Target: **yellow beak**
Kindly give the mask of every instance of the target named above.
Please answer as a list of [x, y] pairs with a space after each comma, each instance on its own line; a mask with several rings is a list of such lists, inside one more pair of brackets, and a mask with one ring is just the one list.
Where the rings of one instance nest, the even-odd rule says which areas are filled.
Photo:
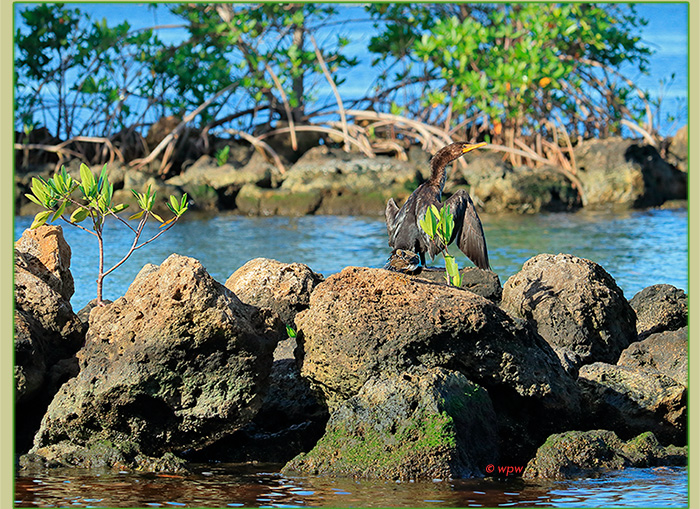
[[463, 146], [462, 150], [463, 154], [486, 145], [488, 144], [485, 142], [480, 142], [480, 143], [468, 145]]

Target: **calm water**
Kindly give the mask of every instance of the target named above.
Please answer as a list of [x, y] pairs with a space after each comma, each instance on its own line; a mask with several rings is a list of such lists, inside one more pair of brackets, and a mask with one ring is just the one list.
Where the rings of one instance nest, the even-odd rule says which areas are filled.
[[[504, 482], [477, 480], [412, 483], [375, 482], [314, 477], [294, 478], [279, 475], [279, 465], [239, 467], [208, 464], [187, 477], [167, 477], [150, 474], [103, 473], [63, 470], [38, 473], [16, 478], [16, 505], [22, 507], [50, 506], [93, 507], [290, 507], [295, 506], [368, 507], [372, 506], [447, 507], [461, 506], [674, 507], [687, 506], [687, 469], [629, 469], [592, 479], [544, 484], [526, 484], [517, 478]], [[170, 254], [177, 253], [198, 258], [214, 278], [223, 283], [232, 272], [254, 257], [265, 257], [287, 262], [302, 262], [327, 276], [349, 265], [381, 267], [389, 253], [384, 223], [376, 218], [324, 216], [252, 218], [231, 215], [197, 218], [193, 215], [136, 254], [106, 280], [105, 297], [114, 299], [122, 295], [144, 263], [160, 263]], [[629, 298], [644, 287], [656, 283], [668, 283], [687, 290], [688, 278], [687, 213], [686, 209], [640, 211], [621, 213], [585, 212], [574, 214], [545, 214], [534, 216], [487, 216], [483, 218], [493, 268], [503, 282], [520, 269], [524, 261], [539, 253], [569, 253], [598, 262], [613, 276]], [[77, 311], [95, 295], [97, 252], [93, 236], [65, 225], [64, 232], [73, 252], [72, 268], [76, 289], [72, 304]], [[118, 260], [133, 240], [114, 222], [107, 224], [108, 263]], [[18, 217], [15, 224], [15, 239], [29, 226], [32, 218]], [[464, 257], [457, 258], [461, 267], [470, 264]]]
[[[113, 300], [123, 295], [139, 270], [147, 263], [159, 264], [173, 252], [199, 259], [212, 276], [222, 283], [239, 267], [255, 257], [272, 258], [286, 263], [300, 262], [327, 276], [349, 265], [376, 267], [383, 265], [390, 251], [384, 222], [378, 218], [333, 216], [277, 217], [252, 218], [233, 215], [196, 218], [184, 220], [154, 242], [134, 253], [126, 263], [105, 279], [104, 297]], [[687, 209], [614, 212], [555, 213], [530, 216], [483, 216], [483, 221], [493, 269], [504, 284], [508, 277], [519, 271], [526, 260], [539, 253], [568, 253], [600, 263], [616, 280], [628, 299], [641, 289], [652, 284], [665, 283], [688, 290]], [[72, 300], [73, 309], [79, 310], [96, 295], [97, 245], [94, 237], [66, 224], [62, 230], [73, 252], [71, 268], [76, 290]], [[106, 224], [106, 264], [111, 265], [121, 258], [133, 240], [126, 228], [112, 220]], [[17, 217], [15, 224], [15, 240], [31, 223], [32, 217]], [[453, 248], [461, 267], [472, 264]], [[145, 233], [151, 235], [157, 229], [154, 224]]]
[[174, 476], [117, 473], [87, 474], [83, 471], [68, 470], [18, 478], [16, 482], [15, 507], [299, 507], [314, 506], [337, 507], [529, 507], [680, 507], [688, 505], [687, 470], [683, 468], [632, 469], [610, 473], [597, 478], [544, 483], [526, 483], [519, 479], [503, 480], [462, 480], [403, 483], [322, 477], [291, 477], [278, 474], [279, 465], [253, 466], [205, 466], [192, 475]]

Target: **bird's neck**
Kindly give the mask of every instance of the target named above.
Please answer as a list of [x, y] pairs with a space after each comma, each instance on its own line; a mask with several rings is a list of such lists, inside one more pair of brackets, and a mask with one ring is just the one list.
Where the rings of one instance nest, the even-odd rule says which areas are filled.
[[455, 159], [454, 155], [447, 152], [440, 151], [432, 158], [430, 163], [431, 167], [431, 176], [428, 181], [429, 185], [437, 186], [442, 191], [445, 184], [447, 175], [446, 170], [447, 165]]

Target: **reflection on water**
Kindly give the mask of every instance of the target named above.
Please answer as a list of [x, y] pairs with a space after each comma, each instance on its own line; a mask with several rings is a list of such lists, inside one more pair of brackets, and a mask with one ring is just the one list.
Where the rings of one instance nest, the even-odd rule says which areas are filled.
[[[105, 297], [113, 300], [122, 295], [145, 263], [159, 264], [173, 252], [199, 259], [211, 275], [222, 284], [239, 266], [256, 257], [272, 258], [286, 263], [300, 262], [327, 276], [349, 266], [382, 267], [389, 253], [385, 223], [379, 218], [338, 216], [270, 217], [245, 217], [234, 215], [206, 217], [189, 216], [154, 242], [134, 253], [129, 260], [105, 280]], [[502, 283], [519, 270], [527, 259], [539, 253], [568, 253], [598, 262], [613, 276], [629, 298], [646, 286], [658, 283], [667, 283], [687, 290], [688, 247], [687, 242], [687, 209], [638, 211], [619, 213], [602, 212], [556, 213], [529, 216], [512, 215], [483, 217], [492, 268], [499, 276]], [[64, 233], [73, 253], [71, 270], [75, 281], [74, 309], [78, 310], [95, 296], [97, 249], [94, 237], [65, 224]], [[121, 258], [133, 241], [126, 228], [112, 221], [105, 226], [106, 264], [111, 265]], [[32, 217], [17, 217], [15, 224], [15, 239], [31, 224]], [[460, 266], [472, 265], [457, 249], [452, 248]], [[158, 228], [151, 223], [145, 234], [153, 234]]]
[[77, 470], [52, 471], [50, 477], [43, 474], [17, 478], [14, 504], [18, 507], [58, 506], [85, 507], [292, 507], [314, 506], [337, 507], [495, 507], [499, 506], [614, 507], [679, 507], [688, 505], [687, 470], [683, 468], [632, 469], [609, 473], [598, 478], [535, 484], [516, 479], [504, 481], [486, 480], [464, 480], [413, 482], [374, 481], [324, 477], [291, 477], [278, 474], [280, 465], [236, 466], [219, 465], [215, 467], [201, 465], [196, 474], [184, 476], [114, 473], [106, 472], [101, 475]]

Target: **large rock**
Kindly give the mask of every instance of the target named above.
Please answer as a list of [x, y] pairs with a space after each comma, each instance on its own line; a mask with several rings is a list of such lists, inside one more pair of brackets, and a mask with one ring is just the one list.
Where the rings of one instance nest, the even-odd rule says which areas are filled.
[[683, 290], [667, 284], [657, 284], [645, 288], [639, 292], [629, 301], [637, 316], [637, 331], [639, 338], [643, 339], [653, 333], [665, 331], [671, 331], [687, 325], [688, 321], [688, 311], [687, 296]]
[[[460, 270], [460, 272], [462, 278], [461, 287], [496, 303], [500, 303], [502, 296], [502, 287], [499, 277], [495, 272], [488, 270], [484, 270], [477, 267], [466, 267]], [[445, 270], [432, 267], [428, 269], [424, 269], [415, 277], [438, 283], [446, 283], [445, 276]]]
[[395, 186], [413, 183], [419, 174], [415, 166], [410, 163], [383, 156], [370, 159], [363, 156], [323, 147], [311, 149], [301, 157], [288, 172], [281, 187], [294, 192], [307, 192], [315, 190], [350, 190], [370, 192]]
[[302, 375], [308, 378], [316, 390], [322, 392], [330, 410], [336, 410], [342, 402], [357, 394], [368, 379], [381, 374], [402, 372], [412, 366], [445, 367], [461, 372], [471, 381], [487, 389], [499, 414], [501, 434], [505, 441], [514, 442], [504, 449], [515, 456], [525, 453], [532, 444], [528, 429], [536, 436], [548, 429], [562, 429], [564, 422], [577, 419], [578, 393], [572, 379], [564, 372], [551, 348], [525, 324], [515, 321], [493, 303], [471, 292], [442, 284], [433, 283], [386, 270], [349, 267], [320, 283], [311, 296], [309, 309], [297, 315], [296, 323], [303, 348]]
[[497, 447], [498, 439], [493, 425], [496, 416], [487, 392], [460, 373], [439, 368], [414, 367], [403, 373], [393, 373], [371, 378], [365, 383], [359, 393], [344, 403], [332, 414], [323, 437], [309, 453], [300, 455], [285, 466], [284, 472], [300, 471], [314, 474], [335, 475], [405, 480], [414, 479], [443, 479], [482, 476], [485, 465], [495, 463], [498, 458]]
[[574, 370], [582, 365], [597, 361], [616, 363], [621, 352], [636, 338], [635, 313], [614, 280], [599, 264], [567, 254], [540, 254], [525, 262], [521, 271], [508, 279], [503, 289], [502, 307], [512, 315], [528, 320], [548, 343], [557, 349], [559, 353]]
[[65, 300], [69, 301], [74, 292], [74, 282], [70, 270], [71, 250], [65, 240], [60, 226], [45, 225], [34, 230], [25, 230], [20, 238], [15, 244], [15, 251], [18, 258], [15, 263], [17, 267], [29, 272], [40, 279]]
[[582, 183], [590, 207], [610, 204], [622, 207], [640, 207], [661, 205], [666, 200], [685, 199], [687, 195], [687, 174], [678, 170], [662, 159], [655, 147], [631, 140], [619, 138], [609, 138], [604, 140], [588, 140], [577, 145], [574, 151], [577, 168], [577, 175]]
[[224, 285], [230, 290], [243, 302], [257, 307], [265, 307], [273, 309], [286, 324], [292, 325], [297, 313], [308, 307], [310, 295], [316, 286], [323, 280], [323, 276], [312, 271], [308, 266], [298, 263], [289, 264], [270, 259], [256, 258], [246, 263], [229, 277]]
[[591, 425], [603, 427], [614, 430], [619, 436], [625, 439], [646, 431], [652, 431], [662, 443], [681, 445], [686, 444], [687, 416], [687, 388], [659, 371], [649, 371], [597, 362], [582, 367], [579, 372], [578, 382], [584, 394], [589, 414], [588, 421]]
[[40, 420], [50, 401], [62, 383], [77, 373], [77, 363], [74, 357], [75, 353], [82, 345], [85, 335], [85, 327], [73, 311], [69, 300], [74, 290], [73, 278], [70, 271], [71, 251], [64, 239], [61, 227], [46, 225], [33, 230], [26, 230], [15, 244], [14, 290], [15, 300], [14, 324], [15, 328], [14, 345], [16, 443], [17, 451], [25, 452], [31, 443], [31, 438], [38, 428]]
[[688, 387], [688, 326], [676, 330], [653, 334], [643, 341], [634, 342], [626, 349], [621, 354], [617, 364], [646, 371], [657, 371], [663, 373], [682, 385]]
[[417, 179], [420, 180], [420, 173], [413, 164], [384, 156], [380, 156], [371, 159], [364, 156], [324, 147], [316, 147], [304, 154], [287, 173], [278, 192], [262, 194], [263, 199], [291, 200], [295, 196], [302, 197], [320, 196], [321, 200], [313, 212], [318, 214], [355, 215], [382, 215], [388, 198], [393, 197], [400, 201], [407, 198]]
[[118, 444], [100, 453], [108, 464], [148, 467], [147, 458], [162, 458], [166, 453], [180, 454], [183, 450], [202, 447], [248, 423], [260, 407], [272, 361], [272, 351], [283, 333], [279, 320], [272, 312], [244, 304], [233, 293], [211, 278], [199, 261], [173, 254], [156, 269], [139, 274], [123, 297], [106, 306], [98, 306], [90, 312], [90, 324], [85, 346], [79, 351], [80, 373], [64, 385], [49, 406], [28, 459], [45, 460], [57, 464], [89, 465], [98, 444]]
[[671, 140], [667, 150], [667, 159], [680, 170], [686, 173], [688, 172], [688, 127], [686, 124], [677, 131]]
[[[322, 434], [328, 417], [327, 409], [311, 391], [308, 381], [302, 378], [293, 353], [297, 346], [295, 337], [279, 342], [274, 352], [274, 360], [269, 379], [269, 389], [256, 416], [253, 421], [233, 434], [220, 440], [189, 458], [195, 461], [211, 461], [238, 462], [255, 461], [284, 463], [297, 454], [311, 449]], [[308, 266], [298, 263], [285, 264], [274, 260], [258, 258], [248, 262], [232, 274], [226, 282], [226, 287], [235, 293], [242, 302], [261, 308], [269, 308], [275, 311], [286, 325], [293, 325], [296, 314], [308, 307], [310, 294], [323, 277], [311, 270]]]
[[662, 447], [652, 432], [644, 433], [624, 442], [612, 431], [602, 429], [587, 431], [571, 431], [550, 436], [544, 444], [539, 448], [535, 457], [531, 459], [523, 473], [524, 479], [564, 479], [590, 477], [606, 471], [622, 469], [628, 467], [687, 466], [687, 449], [673, 446]]

